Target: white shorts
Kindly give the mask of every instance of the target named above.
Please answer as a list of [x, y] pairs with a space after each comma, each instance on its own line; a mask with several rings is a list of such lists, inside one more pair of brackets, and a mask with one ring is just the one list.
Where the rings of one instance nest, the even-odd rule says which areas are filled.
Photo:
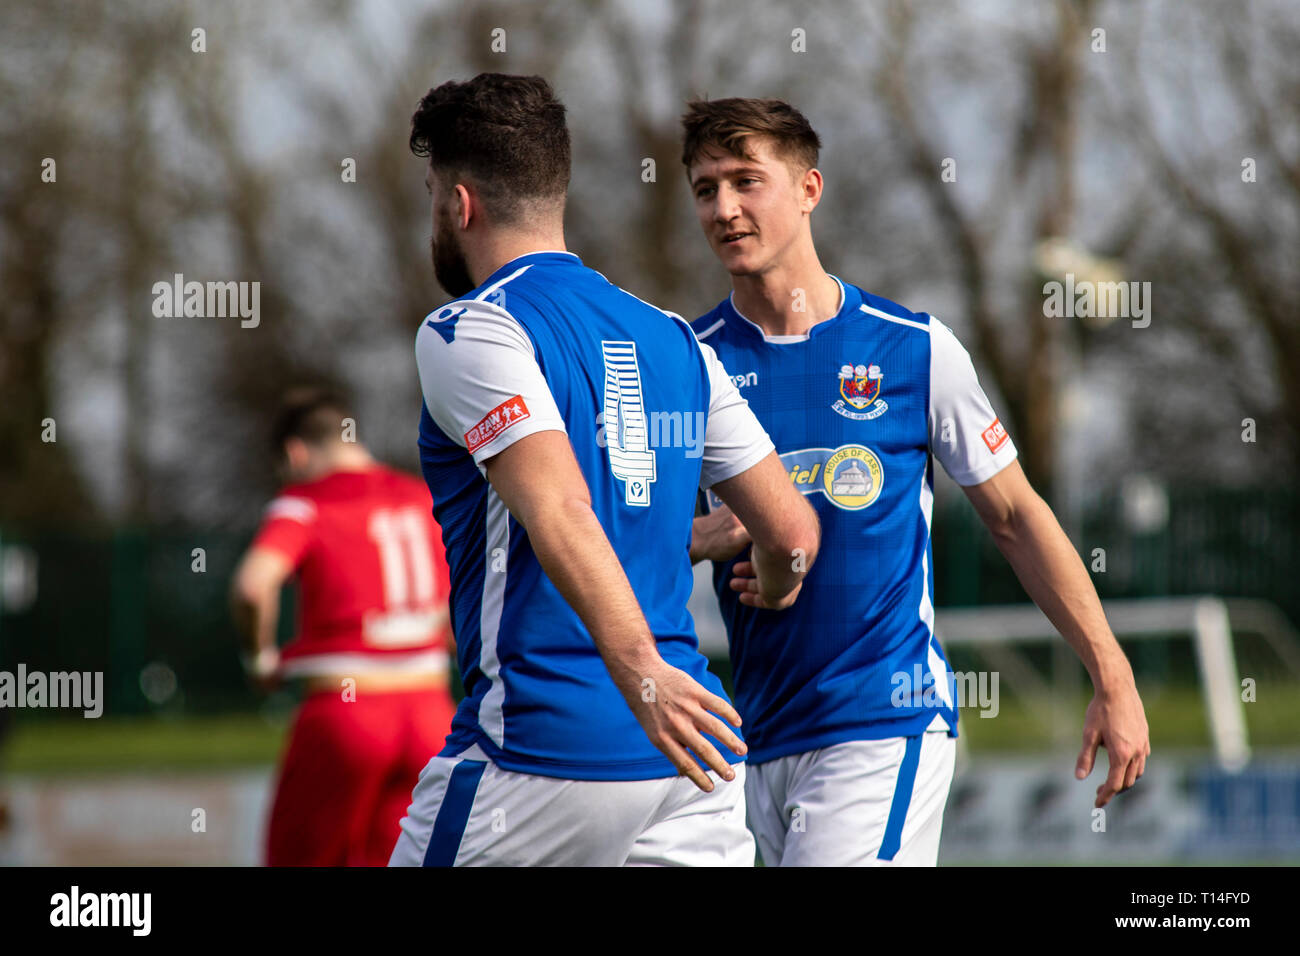
[[756, 845], [745, 825], [745, 764], [735, 764], [736, 778], [729, 784], [710, 771], [715, 789], [706, 795], [685, 777], [630, 781], [594, 781], [563, 779], [509, 771], [494, 765], [477, 746], [453, 758], [434, 757], [420, 774], [389, 866], [754, 866]]
[[766, 866], [856, 866], [889, 865], [935, 866], [937, 859], [943, 812], [954, 770], [956, 739], [934, 730], [914, 737], [850, 742], [749, 766], [746, 787], [749, 821]]

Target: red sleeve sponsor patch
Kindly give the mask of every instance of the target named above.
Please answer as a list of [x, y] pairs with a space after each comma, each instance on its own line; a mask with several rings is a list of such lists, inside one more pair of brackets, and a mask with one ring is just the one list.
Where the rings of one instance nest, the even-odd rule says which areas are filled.
[[984, 441], [992, 453], [996, 454], [1001, 447], [1006, 443], [1009, 437], [1007, 432], [998, 419], [995, 419], [993, 423], [982, 432], [982, 436]]
[[464, 435], [467, 449], [471, 453], [494, 439], [507, 429], [522, 420], [531, 416], [521, 395], [517, 395], [503, 402], [490, 411]]

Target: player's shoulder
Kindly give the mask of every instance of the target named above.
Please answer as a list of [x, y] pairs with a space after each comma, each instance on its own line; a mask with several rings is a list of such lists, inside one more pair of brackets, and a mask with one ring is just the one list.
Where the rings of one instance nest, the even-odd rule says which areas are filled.
[[724, 309], [725, 299], [707, 312], [690, 322], [690, 326], [697, 339], [702, 342], [706, 342], [716, 337], [726, 324]]
[[431, 513], [432, 501], [430, 492], [424, 480], [403, 470], [381, 462], [377, 462], [364, 474], [365, 486], [356, 490], [356, 500], [368, 508], [385, 508], [396, 509], [417, 506], [422, 510]]
[[393, 497], [424, 504], [429, 503], [430, 495], [427, 485], [423, 479], [397, 468], [385, 465], [380, 465], [377, 470], [383, 486]]
[[440, 340], [448, 345], [455, 343], [457, 333], [464, 327], [473, 324], [491, 326], [513, 324], [516, 320], [515, 316], [496, 302], [466, 297], [445, 304], [427, 314], [422, 321], [416, 337], [417, 345], [424, 340], [435, 341]]
[[690, 334], [690, 324], [679, 314], [641, 298], [625, 288], [613, 282], [601, 273], [588, 267], [583, 267], [595, 278], [598, 283], [609, 295], [617, 297], [633, 309], [642, 312], [652, 327], [673, 328]]
[[321, 504], [319, 489], [316, 482], [289, 485], [281, 489], [278, 494], [267, 503], [263, 510], [262, 519], [267, 522], [279, 519], [285, 519], [308, 525], [313, 524], [317, 519]]
[[476, 288], [449, 305], [468, 309], [471, 316], [510, 317], [526, 325], [530, 319], [546, 316], [558, 309], [566, 308], [565, 300], [574, 289], [581, 288], [584, 295], [599, 295], [608, 289], [621, 292], [599, 273], [587, 266], [576, 254], [565, 251], [539, 251], [520, 256], [501, 267]]
[[589, 272], [610, 295], [618, 297], [619, 312], [625, 312], [630, 308], [637, 317], [636, 327], [639, 333], [649, 336], [657, 342], [671, 341], [678, 347], [699, 354], [700, 350], [690, 323], [681, 315], [643, 299], [626, 289], [614, 283], [598, 271], [587, 268]]
[[[514, 341], [523, 336], [530, 340], [546, 325], [545, 316], [556, 308], [565, 291], [578, 282], [589, 282], [600, 275], [582, 264], [576, 256], [566, 253], [537, 253], [524, 256], [505, 265], [476, 288], [428, 313], [421, 322], [416, 338], [417, 351], [438, 341], [449, 345], [468, 339], [492, 341], [503, 338]], [[473, 328], [475, 334], [458, 339], [458, 333], [465, 328]]]
[[861, 297], [859, 312], [868, 321], [888, 322], [903, 328], [909, 328], [928, 335], [942, 327], [942, 323], [929, 313], [913, 311], [894, 301], [874, 294], [855, 286]]

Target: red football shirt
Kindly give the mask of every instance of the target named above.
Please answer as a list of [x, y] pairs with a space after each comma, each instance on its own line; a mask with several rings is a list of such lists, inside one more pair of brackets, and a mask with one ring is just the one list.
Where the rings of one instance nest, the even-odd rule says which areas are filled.
[[269, 505], [252, 546], [277, 550], [294, 566], [299, 586], [297, 636], [281, 652], [286, 675], [372, 667], [446, 668], [449, 578], [440, 529], [433, 518], [431, 497], [423, 481], [380, 465], [358, 471], [338, 471], [316, 481], [287, 486]]

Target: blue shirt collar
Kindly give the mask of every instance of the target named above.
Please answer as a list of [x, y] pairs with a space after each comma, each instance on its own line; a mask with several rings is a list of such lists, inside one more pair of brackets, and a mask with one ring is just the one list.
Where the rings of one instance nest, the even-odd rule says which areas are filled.
[[542, 250], [515, 257], [502, 265], [482, 282], [477, 288], [481, 289], [519, 269], [529, 265], [564, 262], [581, 265], [581, 259], [575, 253], [555, 250]]
[[841, 321], [857, 312], [862, 303], [861, 295], [855, 286], [843, 283], [837, 276], [831, 275], [841, 289], [841, 301], [840, 308], [834, 316], [812, 326], [805, 335], [795, 338], [788, 338], [784, 336], [768, 336], [760, 326], [739, 312], [734, 303], [734, 293], [725, 300], [726, 309], [737, 325], [762, 338], [764, 342], [775, 345], [798, 344], [822, 333], [825, 328]]

